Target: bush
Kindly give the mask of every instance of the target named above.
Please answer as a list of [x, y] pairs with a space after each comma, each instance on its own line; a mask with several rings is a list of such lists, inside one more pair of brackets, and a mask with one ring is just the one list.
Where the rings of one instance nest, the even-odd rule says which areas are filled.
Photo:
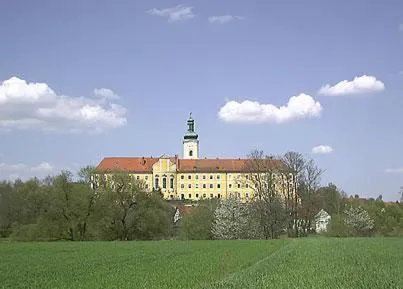
[[344, 237], [348, 236], [348, 229], [345, 223], [345, 218], [341, 215], [333, 215], [330, 221], [327, 232], [323, 234], [330, 237]]
[[369, 236], [373, 232], [374, 226], [374, 221], [366, 210], [361, 207], [354, 208], [352, 207], [344, 212], [346, 215], [345, 219], [345, 223], [348, 228], [351, 235], [356, 236]]

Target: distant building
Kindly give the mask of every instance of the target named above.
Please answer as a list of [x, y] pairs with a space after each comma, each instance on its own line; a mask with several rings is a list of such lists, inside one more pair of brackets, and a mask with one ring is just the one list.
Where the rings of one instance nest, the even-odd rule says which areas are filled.
[[[164, 155], [156, 158], [148, 157], [107, 157], [102, 160], [96, 168], [105, 174], [111, 173], [115, 171], [122, 171], [130, 173], [135, 179], [143, 181], [146, 189], [150, 190], [155, 189], [160, 189], [165, 199], [178, 200], [197, 200], [211, 198], [226, 198], [229, 196], [235, 196], [246, 200], [251, 198], [254, 192], [253, 188], [253, 184], [250, 179], [250, 172], [247, 167], [248, 159], [215, 159], [199, 158], [199, 144], [198, 135], [195, 131], [194, 120], [190, 114], [187, 124], [188, 128], [183, 138], [183, 159], [176, 156], [172, 157]], [[279, 160], [272, 160], [273, 163], [279, 163]]]
[[325, 210], [321, 209], [315, 216], [315, 230], [318, 234], [319, 233], [327, 232], [328, 226], [330, 222], [331, 218], [331, 217]]

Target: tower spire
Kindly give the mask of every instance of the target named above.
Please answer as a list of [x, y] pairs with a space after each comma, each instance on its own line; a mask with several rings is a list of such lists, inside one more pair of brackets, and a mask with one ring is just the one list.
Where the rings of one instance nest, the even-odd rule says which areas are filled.
[[187, 131], [184, 136], [183, 143], [184, 158], [187, 159], [198, 159], [199, 149], [198, 133], [195, 133], [194, 120], [192, 117], [192, 112], [190, 112], [189, 117], [187, 121]]

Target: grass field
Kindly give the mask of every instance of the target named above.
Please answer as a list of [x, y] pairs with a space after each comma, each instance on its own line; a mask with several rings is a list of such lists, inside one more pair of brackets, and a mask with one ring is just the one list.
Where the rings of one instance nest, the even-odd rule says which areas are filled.
[[372, 288], [403, 288], [403, 239], [393, 238], [359, 238], [343, 239], [321, 238], [292, 239], [268, 241], [165, 241], [139, 242], [81, 242], [27, 243], [0, 243], [0, 288]]

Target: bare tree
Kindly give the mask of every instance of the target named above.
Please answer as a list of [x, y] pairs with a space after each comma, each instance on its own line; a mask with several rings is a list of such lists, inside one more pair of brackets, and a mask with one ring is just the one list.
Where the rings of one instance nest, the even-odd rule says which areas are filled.
[[317, 200], [317, 193], [320, 186], [320, 178], [323, 172], [314, 162], [313, 159], [309, 159], [304, 166], [302, 177], [300, 181], [300, 190], [301, 203], [300, 210], [299, 223], [302, 230], [302, 235], [305, 236], [309, 233], [309, 231], [312, 226], [312, 221], [313, 221], [317, 206], [316, 204]]
[[246, 169], [248, 173], [247, 176], [247, 180], [254, 191], [253, 202], [256, 213], [258, 217], [263, 236], [267, 239], [270, 238], [278, 238], [283, 230], [285, 216], [283, 203], [277, 189], [278, 182], [278, 178], [280, 171], [279, 167], [280, 163], [279, 160], [275, 160], [270, 156], [265, 156], [263, 150], [254, 150], [249, 154]]
[[290, 151], [283, 156], [281, 160], [283, 164], [282, 169], [282, 185], [283, 193], [285, 197], [285, 207], [288, 220], [287, 232], [289, 236], [298, 237], [300, 233], [300, 229], [298, 223], [299, 216], [298, 215], [298, 207], [300, 203], [301, 190], [300, 185], [303, 180], [303, 172], [305, 168], [305, 160], [302, 154], [297, 152]]

